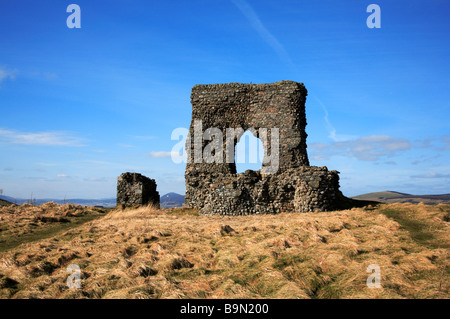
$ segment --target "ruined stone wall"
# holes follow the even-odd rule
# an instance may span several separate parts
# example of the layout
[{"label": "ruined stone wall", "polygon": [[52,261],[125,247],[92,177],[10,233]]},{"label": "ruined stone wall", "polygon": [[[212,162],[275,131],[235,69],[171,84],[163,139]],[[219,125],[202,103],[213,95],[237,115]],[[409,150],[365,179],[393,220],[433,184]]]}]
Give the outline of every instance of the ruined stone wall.
[{"label": "ruined stone wall", "polygon": [[335,171],[328,171],[326,167],[301,167],[296,169],[291,169],[279,174],[263,175],[259,172],[249,170],[244,173],[235,175],[224,175],[218,180],[213,181],[207,179],[197,187],[198,191],[190,201],[190,205],[199,208],[202,214],[238,215],[261,214],[273,214],[285,212],[294,212],[327,211],[336,209],[339,174]]},{"label": "ruined stone wall", "polygon": [[[202,120],[203,130],[214,127],[225,132],[226,128],[241,128],[245,131],[250,128],[257,130],[261,128],[279,128],[279,137],[282,144],[280,150],[280,170],[297,167],[309,164],[306,148],[306,135],[305,128],[306,124],[305,103],[307,91],[303,84],[290,81],[284,81],[271,84],[242,84],[238,83],[207,85],[197,85],[193,87],[191,95],[192,111],[192,119],[190,129],[191,137],[194,133],[194,120]],[[191,166],[200,167],[202,171],[214,173],[220,172],[225,173],[235,173],[236,171],[234,163],[219,165],[215,163],[209,164],[204,163],[200,164],[194,162],[194,140],[191,145],[187,145],[188,154],[191,158]],[[226,142],[226,138],[224,133],[224,145]],[[235,139],[234,146],[239,141]]]},{"label": "ruined stone wall", "polygon": [[151,204],[159,208],[160,201],[160,197],[157,191],[157,186],[155,180],[149,178],[137,173],[127,173],[129,172],[121,174],[118,178],[117,183],[117,205],[123,205],[127,206],[134,205],[144,205]]},{"label": "ruined stone wall", "polygon": [[[190,207],[198,207],[202,214],[237,215],[275,213],[286,211],[306,212],[319,210],[324,211],[334,209],[336,205],[336,198],[340,195],[338,171],[328,171],[326,167],[310,167],[306,149],[306,125],[305,104],[307,91],[303,84],[290,81],[282,81],[270,84],[243,84],[237,83],[193,86],[191,97],[192,109],[192,119],[190,129],[190,138],[186,144],[188,159],[185,176],[186,182],[186,205]],[[257,135],[264,129],[269,129],[269,134],[274,129],[279,129],[279,157],[278,170],[272,174],[264,174],[264,167],[274,163],[263,161],[263,169],[257,172],[251,171],[237,175],[235,163],[227,163],[224,152],[223,163],[208,163],[204,160],[196,163],[195,156],[199,149],[194,136],[198,136],[198,121],[201,121],[200,134],[213,127],[219,129],[224,133],[222,143],[225,149],[230,142],[233,150],[240,137],[239,135],[230,141],[225,134],[227,128],[241,128],[245,131],[252,128]],[[273,151],[270,139],[262,140],[265,148],[265,157]],[[200,151],[204,150],[209,141],[201,141]]]}]

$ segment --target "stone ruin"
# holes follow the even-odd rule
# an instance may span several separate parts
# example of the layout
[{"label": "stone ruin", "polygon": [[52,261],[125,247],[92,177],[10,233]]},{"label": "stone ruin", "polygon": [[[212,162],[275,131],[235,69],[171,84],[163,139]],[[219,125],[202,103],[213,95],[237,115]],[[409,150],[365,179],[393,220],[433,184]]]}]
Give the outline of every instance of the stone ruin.
[{"label": "stone ruin", "polygon": [[[334,170],[330,171],[325,167],[310,166],[307,154],[305,104],[307,92],[304,84],[290,81],[283,81],[269,84],[243,84],[237,83],[194,86],[191,93],[192,117],[186,148],[188,162],[185,173],[186,189],[185,206],[190,207],[198,207],[200,214],[215,215],[231,215],[272,214],[284,212],[302,212],[325,211],[337,209],[343,196],[339,190],[339,179],[338,172]],[[248,170],[244,173],[236,174],[236,166],[234,162],[234,149],[242,134],[230,138],[223,134],[223,146],[233,149],[233,159],[231,163],[224,158],[222,162],[211,162],[204,159],[196,160],[196,155],[204,151],[208,141],[192,138],[198,131],[198,121],[202,121],[200,133],[204,133],[209,128],[217,128],[224,132],[229,128],[241,128],[245,131],[252,128],[251,132],[261,138],[261,129],[268,129],[272,131],[278,127],[279,150],[271,150],[273,140],[263,139],[265,151],[262,168],[258,171]],[[279,152],[276,172],[269,173],[265,170],[270,163],[265,158],[273,151]]]},{"label": "stone ruin", "polygon": [[132,205],[146,205],[151,204],[158,208],[160,204],[160,196],[157,190],[157,186],[155,180],[142,175],[137,173],[131,173],[127,172],[122,174],[118,177],[117,184],[117,205],[131,206]]}]

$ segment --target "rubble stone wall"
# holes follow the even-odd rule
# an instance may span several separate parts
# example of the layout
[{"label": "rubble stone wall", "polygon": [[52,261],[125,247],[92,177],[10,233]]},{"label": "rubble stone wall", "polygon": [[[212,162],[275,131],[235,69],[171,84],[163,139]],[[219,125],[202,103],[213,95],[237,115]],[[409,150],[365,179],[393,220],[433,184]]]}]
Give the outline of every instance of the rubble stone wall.
[{"label": "rubble stone wall", "polygon": [[137,173],[131,173],[127,172],[122,174],[118,177],[117,184],[117,205],[123,205],[127,206],[136,205],[145,205],[152,204],[158,208],[160,203],[160,198],[155,180],[149,178]]},{"label": "rubble stone wall", "polygon": [[[291,81],[282,81],[269,84],[244,84],[236,83],[194,86],[191,93],[192,114],[190,137],[185,145],[188,159],[185,175],[186,185],[186,206],[199,208],[201,214],[239,215],[275,213],[286,211],[306,212],[331,210],[336,208],[338,198],[341,194],[339,190],[339,177],[337,171],[330,171],[325,167],[309,167],[306,141],[307,135],[305,130],[306,124],[305,104],[307,91],[303,84]],[[271,174],[252,171],[236,174],[236,163],[226,163],[226,151],[222,163],[208,163],[204,160],[196,163],[195,158],[196,147],[195,142],[195,123],[201,121],[201,133],[210,128],[219,128],[223,133],[222,145],[227,146],[227,137],[225,133],[227,128],[241,128],[245,131],[252,128],[258,135],[263,128],[270,130],[279,129],[279,161],[278,170]],[[270,138],[264,141],[266,155],[272,152]],[[232,140],[233,151],[239,139],[239,136]],[[210,141],[201,141],[201,151]],[[263,162],[263,166],[271,165]]]}]

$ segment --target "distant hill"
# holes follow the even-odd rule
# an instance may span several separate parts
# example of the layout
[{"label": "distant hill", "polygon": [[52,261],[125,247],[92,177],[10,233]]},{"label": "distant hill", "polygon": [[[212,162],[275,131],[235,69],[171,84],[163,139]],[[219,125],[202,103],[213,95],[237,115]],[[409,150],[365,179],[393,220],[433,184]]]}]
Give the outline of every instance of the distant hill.
[{"label": "distant hill", "polygon": [[184,204],[185,200],[185,196],[175,193],[172,192],[165,195],[161,196],[160,201],[160,207],[165,209],[167,208],[180,207]]},{"label": "distant hill", "polygon": [[10,203],[16,203],[16,199],[12,197],[3,195],[0,195],[0,200],[9,202]]},{"label": "distant hill", "polygon": [[[36,199],[35,204],[40,205],[49,202],[53,202],[59,204],[63,204],[68,203],[85,206],[100,206],[109,208],[116,206],[116,198],[94,199],[68,199],[64,200],[48,198],[42,199]],[[0,195],[0,199],[5,200],[11,203],[14,203],[19,205],[30,202],[30,199],[15,198],[8,196]]]},{"label": "distant hill", "polygon": [[[63,204],[68,203],[85,206],[101,206],[107,208],[116,207],[116,198],[94,199],[68,199],[64,200],[48,198],[43,199],[36,199],[35,204],[40,205],[49,202],[53,202],[59,204]],[[172,192],[165,195],[161,196],[160,203],[161,208],[166,208],[181,207],[184,202],[184,195],[177,194]],[[0,201],[0,206],[6,206],[6,202],[14,203],[19,205],[30,202],[30,199],[15,198],[8,196],[0,195],[0,200],[6,201],[3,205]]]},{"label": "distant hill", "polygon": [[374,201],[386,203],[418,203],[422,202],[427,205],[450,204],[450,194],[432,195],[414,195],[392,191],[384,191],[378,192],[364,194],[353,197],[353,199],[362,200]]}]

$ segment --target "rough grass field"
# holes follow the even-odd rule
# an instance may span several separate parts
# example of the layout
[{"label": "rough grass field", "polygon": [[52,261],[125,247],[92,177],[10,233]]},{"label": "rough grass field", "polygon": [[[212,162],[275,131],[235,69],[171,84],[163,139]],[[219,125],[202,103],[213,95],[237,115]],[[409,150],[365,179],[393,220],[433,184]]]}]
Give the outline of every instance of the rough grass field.
[{"label": "rough grass field", "polygon": [[[0,254],[0,297],[5,298],[449,298],[449,205],[428,206],[421,204],[379,204],[381,205],[334,212],[231,217],[199,216],[194,209],[176,209],[158,210],[148,207],[133,209],[116,209],[102,215],[87,208],[83,211],[97,219],[80,224],[66,223],[69,228],[61,229],[45,238],[14,238],[28,228],[25,221],[13,224],[12,219],[5,219],[11,212],[0,211],[2,229],[7,228],[8,235],[1,231]],[[381,289],[366,287],[367,266],[377,263],[381,268]],[[66,283],[69,274],[66,269],[72,263],[81,268],[81,289],[69,289]],[[58,206],[45,207],[45,214],[65,210]],[[16,245],[8,246],[9,240],[16,240]]]},{"label": "rough grass field", "polygon": [[19,206],[15,205],[4,207],[0,207],[0,252],[16,247],[22,243],[35,241],[41,239],[47,238],[60,232],[65,229],[72,228],[103,215],[106,211],[105,209],[93,208],[85,208],[81,206],[72,204],[58,205],[50,202],[39,206],[35,206],[30,204],[26,204]]}]

